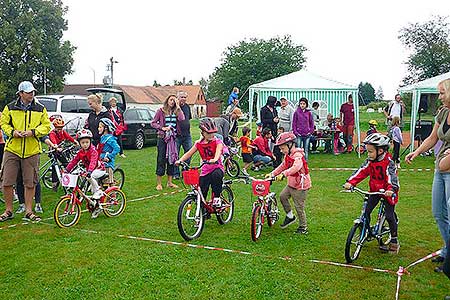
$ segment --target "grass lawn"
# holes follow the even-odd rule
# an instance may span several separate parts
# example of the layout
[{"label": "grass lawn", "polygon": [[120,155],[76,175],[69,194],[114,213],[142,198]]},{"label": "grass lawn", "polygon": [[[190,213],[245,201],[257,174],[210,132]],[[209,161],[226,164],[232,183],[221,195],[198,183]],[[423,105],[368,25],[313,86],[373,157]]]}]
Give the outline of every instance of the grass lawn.
[{"label": "grass lawn", "polygon": [[[0,287],[7,299],[251,299],[394,299],[396,279],[394,275],[315,264],[307,260],[314,259],[344,262],[344,244],[353,220],[359,215],[362,201],[356,194],[339,193],[341,185],[349,175],[350,171],[311,171],[313,186],[308,196],[306,208],[310,232],[308,236],[294,235],[295,225],[284,230],[279,228],[280,221],[272,228],[265,227],[260,241],[254,244],[250,237],[250,225],[252,202],[251,187],[240,183],[232,185],[236,197],[234,218],[230,224],[220,226],[214,218],[207,221],[202,236],[194,244],[247,251],[261,256],[232,253],[120,238],[118,234],[182,242],[176,223],[178,205],[184,197],[183,193],[128,203],[124,214],[117,218],[106,218],[103,214],[94,220],[84,212],[78,225],[70,229],[58,229],[51,218],[39,224],[20,225],[12,228],[4,228],[8,225],[21,223],[20,215],[11,221],[0,224],[0,258],[1,262]],[[379,253],[376,242],[367,243],[355,264],[394,270],[439,249],[441,242],[437,228],[431,215],[431,196],[432,171],[414,172],[401,170],[400,174],[401,192],[397,210],[400,220],[399,228],[400,252],[398,256]],[[116,159],[127,174],[124,189],[129,200],[156,194],[155,183],[156,147],[147,147],[140,151],[126,150],[127,159]],[[442,299],[448,292],[449,281],[444,275],[433,272],[434,265],[428,261],[411,268],[411,276],[403,276],[400,299]],[[358,167],[362,161],[354,154],[337,156],[318,154],[310,156],[310,168],[327,167]],[[44,189],[43,194],[44,219],[52,217],[52,211],[60,195]],[[418,157],[413,168],[433,167],[433,157]],[[285,183],[274,183],[273,190],[279,193]],[[288,255],[292,260],[279,259]]]}]

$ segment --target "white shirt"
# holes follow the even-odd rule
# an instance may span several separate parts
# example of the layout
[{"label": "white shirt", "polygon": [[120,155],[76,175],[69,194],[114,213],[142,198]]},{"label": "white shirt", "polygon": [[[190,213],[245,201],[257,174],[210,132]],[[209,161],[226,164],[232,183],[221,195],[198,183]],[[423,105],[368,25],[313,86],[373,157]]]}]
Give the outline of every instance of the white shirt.
[{"label": "white shirt", "polygon": [[390,116],[392,119],[395,116],[401,117],[402,106],[400,102],[394,101],[391,109]]}]

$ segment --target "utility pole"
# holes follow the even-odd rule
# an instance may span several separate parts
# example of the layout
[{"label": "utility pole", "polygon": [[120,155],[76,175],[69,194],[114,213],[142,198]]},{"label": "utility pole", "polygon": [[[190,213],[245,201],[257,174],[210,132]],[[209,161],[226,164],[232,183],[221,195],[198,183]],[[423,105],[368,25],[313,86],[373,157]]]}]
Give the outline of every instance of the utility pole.
[{"label": "utility pole", "polygon": [[114,63],[118,63],[118,61],[115,61],[112,56],[110,59],[110,64],[111,80],[111,86],[113,86],[114,81],[113,77],[114,79],[113,75]]}]

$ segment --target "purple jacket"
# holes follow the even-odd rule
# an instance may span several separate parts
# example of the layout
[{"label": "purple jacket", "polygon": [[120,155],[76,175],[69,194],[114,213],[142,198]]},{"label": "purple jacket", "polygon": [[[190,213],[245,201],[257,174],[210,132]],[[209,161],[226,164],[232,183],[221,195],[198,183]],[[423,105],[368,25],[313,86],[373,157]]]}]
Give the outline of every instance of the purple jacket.
[{"label": "purple jacket", "polygon": [[300,107],[299,109],[298,107],[293,116],[292,130],[293,132],[296,136],[306,136],[312,134],[314,130],[314,119],[310,110],[306,109],[303,111]]},{"label": "purple jacket", "polygon": [[[157,110],[157,111],[154,118],[151,122],[151,126],[156,129],[157,129],[159,139],[160,138],[165,138],[165,132],[160,128],[165,127],[165,117],[164,113],[161,108]],[[184,114],[181,110],[177,117],[177,127],[176,125],[177,134],[179,134],[180,128],[180,121],[183,121],[185,118]]]}]

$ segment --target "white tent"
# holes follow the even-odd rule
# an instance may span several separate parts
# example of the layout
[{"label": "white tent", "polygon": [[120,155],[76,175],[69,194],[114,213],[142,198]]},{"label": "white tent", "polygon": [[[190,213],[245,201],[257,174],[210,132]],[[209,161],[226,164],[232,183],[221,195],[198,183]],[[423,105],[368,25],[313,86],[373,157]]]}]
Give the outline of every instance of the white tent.
[{"label": "white tent", "polygon": [[360,145],[359,111],[358,98],[358,87],[346,84],[314,74],[305,70],[302,70],[266,81],[260,83],[254,84],[249,87],[249,110],[250,116],[252,116],[254,99],[256,98],[257,115],[260,120],[260,108],[265,105],[268,96],[275,96],[279,100],[281,96],[285,96],[296,108],[301,97],[307,98],[310,104],[315,101],[323,103],[326,108],[326,113],[332,113],[336,118],[340,113],[340,106],[347,101],[348,94],[352,94],[354,101],[355,117],[355,121],[357,136],[357,141]]},{"label": "white tent", "polygon": [[450,78],[450,72],[448,72],[422,81],[417,83],[406,86],[399,89],[400,93],[412,93],[412,106],[411,110],[410,133],[411,142],[410,151],[414,151],[414,146],[415,128],[421,95],[424,94],[439,94],[437,87],[438,83],[446,79]]}]

